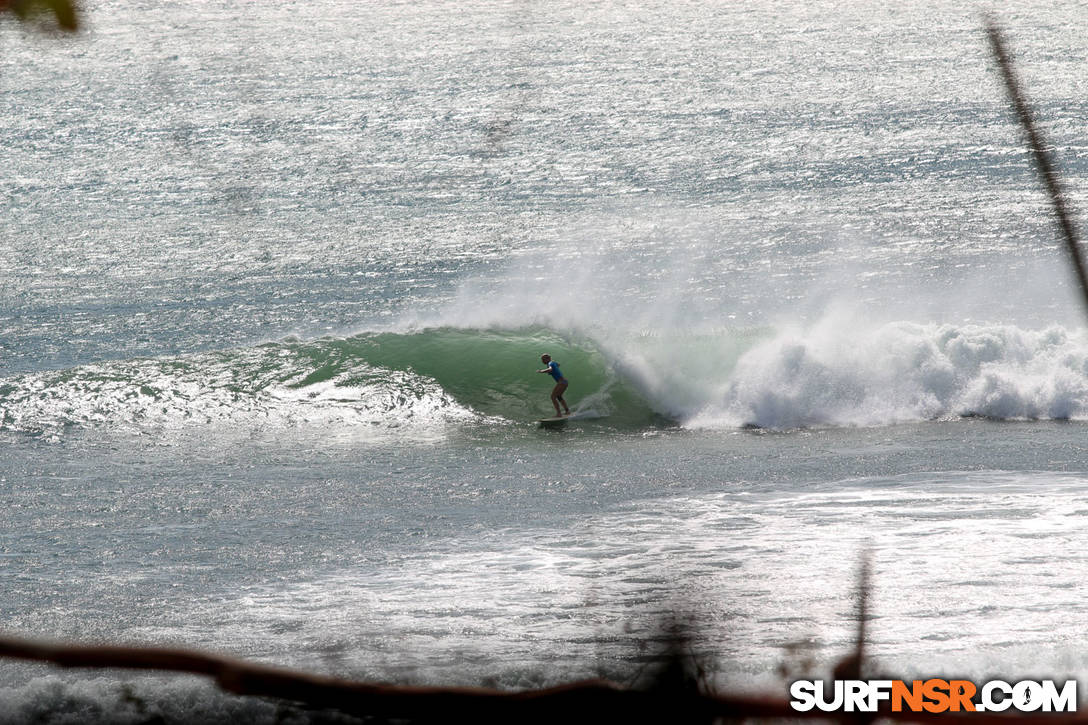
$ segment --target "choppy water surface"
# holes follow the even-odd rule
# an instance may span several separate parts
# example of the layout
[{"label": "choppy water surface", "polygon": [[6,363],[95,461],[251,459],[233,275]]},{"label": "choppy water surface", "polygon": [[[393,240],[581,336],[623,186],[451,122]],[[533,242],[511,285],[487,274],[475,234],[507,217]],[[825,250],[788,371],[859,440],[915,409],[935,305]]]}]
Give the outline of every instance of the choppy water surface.
[{"label": "choppy water surface", "polygon": [[[90,2],[85,33],[66,40],[0,27],[0,427],[0,609],[6,629],[37,636],[185,645],[363,679],[530,687],[601,673],[628,682],[658,653],[672,613],[690,622],[694,646],[724,685],[775,689],[780,665],[812,657],[821,671],[850,647],[858,560],[873,552],[872,652],[882,666],[908,674],[1078,675],[1082,672],[1088,339],[1053,229],[986,53],[977,8],[922,2],[788,5],[556,3],[147,3]],[[1077,207],[1085,208],[1085,9],[1021,3],[1000,12]],[[85,719],[140,721],[119,679],[3,663],[0,718],[17,721],[75,713]],[[272,705],[233,701],[192,680],[138,679],[134,691],[172,719],[274,721]],[[532,421],[549,413],[547,377],[534,374],[544,351],[562,363],[579,418],[560,431],[540,431]]]}]

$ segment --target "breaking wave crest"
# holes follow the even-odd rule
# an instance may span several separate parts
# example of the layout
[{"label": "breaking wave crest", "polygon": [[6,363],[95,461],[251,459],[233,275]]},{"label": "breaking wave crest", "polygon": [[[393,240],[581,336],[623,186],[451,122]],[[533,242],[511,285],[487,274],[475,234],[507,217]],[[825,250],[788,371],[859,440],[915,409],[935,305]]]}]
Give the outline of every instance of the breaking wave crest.
[{"label": "breaking wave crest", "polygon": [[1088,417],[1088,341],[1083,334],[1055,326],[1037,331],[1002,325],[944,325],[897,322],[864,331],[828,323],[808,331],[783,333],[743,355],[730,380],[717,397],[687,423],[693,427],[754,426],[777,428],[821,426],[872,426],[955,417],[978,416],[1001,420],[1076,419]]}]

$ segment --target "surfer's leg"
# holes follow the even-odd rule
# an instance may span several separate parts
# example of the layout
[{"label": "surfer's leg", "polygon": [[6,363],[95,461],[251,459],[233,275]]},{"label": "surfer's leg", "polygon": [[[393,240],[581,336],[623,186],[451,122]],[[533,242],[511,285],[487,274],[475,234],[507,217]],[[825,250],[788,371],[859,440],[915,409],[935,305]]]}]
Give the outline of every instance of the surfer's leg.
[{"label": "surfer's leg", "polygon": [[562,405],[565,410],[566,414],[570,415],[570,409],[563,397],[563,395],[568,385],[567,381],[556,384],[552,394],[552,402],[556,409],[557,416],[560,416],[559,403],[562,403]]}]

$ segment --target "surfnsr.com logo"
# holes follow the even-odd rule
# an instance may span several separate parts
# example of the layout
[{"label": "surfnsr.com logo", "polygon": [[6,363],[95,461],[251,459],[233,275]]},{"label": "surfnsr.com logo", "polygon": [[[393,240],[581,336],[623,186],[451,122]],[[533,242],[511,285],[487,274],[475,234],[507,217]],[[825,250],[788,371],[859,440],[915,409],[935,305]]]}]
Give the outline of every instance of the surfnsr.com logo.
[{"label": "surfnsr.com logo", "polygon": [[869,713],[889,708],[892,712],[1001,712],[1011,709],[1023,712],[1075,712],[1077,705],[1077,682],[1073,679],[1060,684],[1052,680],[1025,680],[1013,683],[993,679],[979,685],[967,680],[926,679],[909,681],[897,680],[836,680],[831,683],[811,680],[794,681],[790,688],[791,706],[794,711],[806,712],[815,708],[827,712],[854,712]]}]

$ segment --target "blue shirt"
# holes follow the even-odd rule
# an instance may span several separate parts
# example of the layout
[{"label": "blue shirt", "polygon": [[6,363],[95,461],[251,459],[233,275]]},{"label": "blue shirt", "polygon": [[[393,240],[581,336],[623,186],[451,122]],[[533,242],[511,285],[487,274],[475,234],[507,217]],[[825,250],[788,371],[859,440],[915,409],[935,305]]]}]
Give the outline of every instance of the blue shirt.
[{"label": "blue shirt", "polygon": [[549,373],[557,383],[564,377],[560,371],[558,363],[554,361],[548,363]]}]

